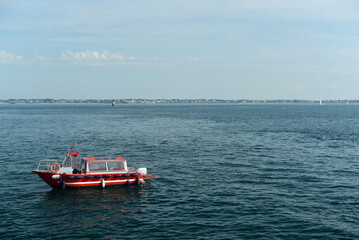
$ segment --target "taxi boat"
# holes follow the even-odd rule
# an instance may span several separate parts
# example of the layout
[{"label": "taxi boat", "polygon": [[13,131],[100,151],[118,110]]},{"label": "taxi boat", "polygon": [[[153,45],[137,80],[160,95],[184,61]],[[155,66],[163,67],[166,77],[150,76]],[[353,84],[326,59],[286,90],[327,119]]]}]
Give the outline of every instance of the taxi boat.
[{"label": "taxi boat", "polygon": [[107,185],[140,185],[144,183],[146,179],[156,178],[156,176],[147,174],[147,168],[139,168],[136,170],[127,167],[127,163],[125,159],[117,157],[94,157],[82,158],[81,163],[81,169],[76,169],[76,158],[82,153],[76,152],[72,152],[74,145],[70,152],[66,154],[65,158],[61,164],[54,160],[40,160],[36,170],[32,171],[33,174],[37,174],[43,181],[52,187],[56,188],[58,187],[65,188],[95,186],[99,186],[103,188]]}]

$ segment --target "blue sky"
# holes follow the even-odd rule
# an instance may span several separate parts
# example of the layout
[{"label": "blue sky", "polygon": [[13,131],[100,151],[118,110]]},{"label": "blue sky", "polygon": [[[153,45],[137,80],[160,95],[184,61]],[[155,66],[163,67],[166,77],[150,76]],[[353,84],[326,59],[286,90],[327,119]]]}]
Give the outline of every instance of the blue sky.
[{"label": "blue sky", "polygon": [[75,99],[145,98],[288,99],[359,99],[359,0],[224,0],[220,1],[186,0],[140,1],[136,0],[96,1],[51,1],[1,0],[0,5],[0,99],[17,98],[62,98]]}]

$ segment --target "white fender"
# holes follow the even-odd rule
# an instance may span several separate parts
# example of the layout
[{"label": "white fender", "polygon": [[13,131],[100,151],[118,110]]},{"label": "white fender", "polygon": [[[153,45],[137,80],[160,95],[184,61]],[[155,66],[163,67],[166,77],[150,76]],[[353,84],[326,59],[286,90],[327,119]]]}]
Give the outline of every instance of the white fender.
[{"label": "white fender", "polygon": [[60,177],[60,175],[52,175],[52,179],[59,179]]},{"label": "white fender", "polygon": [[105,181],[102,177],[101,180],[102,189],[103,188],[105,188],[105,184],[106,186]]}]

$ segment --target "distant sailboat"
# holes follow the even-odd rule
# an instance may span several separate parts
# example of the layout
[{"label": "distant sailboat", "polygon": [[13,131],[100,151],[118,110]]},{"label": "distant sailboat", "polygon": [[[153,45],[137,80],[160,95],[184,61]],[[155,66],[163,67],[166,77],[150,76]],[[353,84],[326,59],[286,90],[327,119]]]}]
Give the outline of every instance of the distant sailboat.
[{"label": "distant sailboat", "polygon": [[319,102],[320,105],[323,105],[323,103],[321,99]]}]

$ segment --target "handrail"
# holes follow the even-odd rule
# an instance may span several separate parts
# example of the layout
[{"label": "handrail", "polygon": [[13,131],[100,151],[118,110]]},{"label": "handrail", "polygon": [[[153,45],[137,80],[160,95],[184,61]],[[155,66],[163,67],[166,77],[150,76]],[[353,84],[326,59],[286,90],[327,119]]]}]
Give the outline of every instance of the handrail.
[{"label": "handrail", "polygon": [[50,168],[51,164],[59,162],[56,160],[40,160],[37,167],[37,171],[46,170],[50,171]]}]

